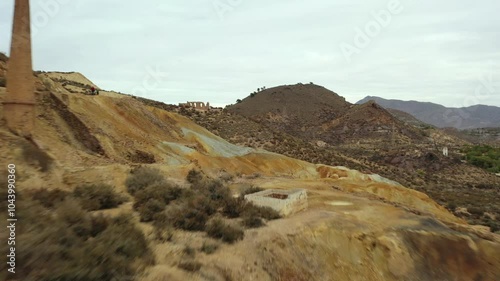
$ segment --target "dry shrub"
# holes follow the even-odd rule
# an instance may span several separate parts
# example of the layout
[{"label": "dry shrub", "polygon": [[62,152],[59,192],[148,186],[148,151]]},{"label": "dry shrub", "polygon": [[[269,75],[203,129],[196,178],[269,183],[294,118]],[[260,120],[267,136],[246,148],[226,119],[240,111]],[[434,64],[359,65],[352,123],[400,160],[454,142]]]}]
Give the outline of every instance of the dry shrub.
[{"label": "dry shrub", "polygon": [[151,199],[141,206],[136,209],[139,212],[140,216],[140,220],[143,222],[149,222],[153,220],[156,214],[160,213],[161,212],[165,209],[166,204],[163,202],[159,200],[155,199]]},{"label": "dry shrub", "polygon": [[264,223],[262,219],[256,214],[249,214],[243,218],[242,223],[245,227],[252,228],[256,228],[264,226]]},{"label": "dry shrub", "polygon": [[189,171],[186,178],[187,181],[192,184],[196,184],[202,181],[204,177],[202,173],[200,171],[193,169]]},{"label": "dry shrub", "polygon": [[152,221],[155,215],[163,211],[168,204],[172,201],[180,197],[183,192],[181,188],[173,184],[163,181],[161,182],[156,182],[151,185],[144,188],[140,190],[135,193],[135,199],[134,208],[139,212],[141,217],[141,221],[146,221],[144,222]]},{"label": "dry shrub", "polygon": [[70,193],[59,189],[51,190],[50,190],[43,188],[44,189],[39,189],[27,191],[27,195],[31,197],[32,199],[37,201],[43,206],[46,208],[53,208],[54,206],[59,204],[65,200],[65,199]]},{"label": "dry shrub", "polygon": [[241,198],[231,198],[227,199],[223,210],[223,214],[231,218],[243,217],[244,218],[257,217],[268,220],[272,220],[277,219],[281,217],[279,213],[273,209],[269,207],[264,207],[256,206],[240,197]]},{"label": "dry shrub", "polygon": [[233,243],[244,238],[244,233],[242,229],[235,226],[230,225],[224,222],[220,218],[216,218],[207,223],[206,231],[209,236],[213,238],[220,239],[225,242],[229,243]]},{"label": "dry shrub", "polygon": [[228,217],[231,218],[238,218],[243,212],[246,206],[246,201],[240,198],[228,198],[225,203],[225,205],[223,209],[223,214]]},{"label": "dry shrub", "polygon": [[[209,206],[204,206],[211,203],[202,197],[191,201],[183,202],[169,206],[165,211],[165,217],[161,218],[168,222],[174,227],[190,231],[202,231],[205,229],[205,225],[209,217],[215,210]],[[161,215],[157,218],[160,219]]]},{"label": "dry shrub", "polygon": [[201,263],[194,261],[191,260],[187,261],[183,261],[178,264],[178,267],[186,271],[191,272],[196,272],[200,270],[202,266],[202,264]]},{"label": "dry shrub", "polygon": [[86,210],[90,211],[106,209],[115,208],[126,201],[128,199],[122,195],[115,193],[114,188],[109,185],[103,184],[89,184],[87,185],[81,185],[76,187],[73,193],[74,197],[79,199],[83,208]]},{"label": "dry shrub", "polygon": [[153,168],[145,167],[139,167],[131,171],[131,175],[127,178],[125,184],[129,193],[133,195],[138,191],[144,189],[149,186],[155,183],[162,182],[164,181],[164,177],[161,174],[159,170]]},{"label": "dry shrub", "polygon": [[[62,280],[93,280],[98,281],[129,280],[142,268],[152,263],[152,255],[142,232],[135,227],[130,216],[122,215],[115,218],[108,218],[101,216],[93,216],[81,208],[78,201],[72,198],[67,198],[64,202],[55,204],[56,210],[51,210],[46,208],[36,200],[27,197],[18,202],[18,217],[23,223],[18,225],[16,230],[18,234],[17,241],[23,241],[16,245],[16,258],[22,262],[16,264],[16,279],[29,281]],[[7,263],[0,265],[0,270],[6,272]]]},{"label": "dry shrub", "polygon": [[261,207],[253,205],[253,209],[254,207],[257,211],[260,217],[267,220],[273,220],[281,218],[281,215],[275,210],[269,207]]},{"label": "dry shrub", "polygon": [[200,250],[201,251],[207,254],[211,254],[215,252],[219,247],[219,244],[215,243],[208,242],[204,241]]}]

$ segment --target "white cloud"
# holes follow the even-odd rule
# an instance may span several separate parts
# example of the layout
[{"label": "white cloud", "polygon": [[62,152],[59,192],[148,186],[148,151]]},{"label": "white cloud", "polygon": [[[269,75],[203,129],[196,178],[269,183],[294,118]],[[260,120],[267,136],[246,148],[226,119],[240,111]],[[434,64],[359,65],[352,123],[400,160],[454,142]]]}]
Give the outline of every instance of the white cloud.
[{"label": "white cloud", "polygon": [[[352,42],[356,28],[363,27],[374,18],[371,12],[386,9],[389,0],[342,0],[338,1],[316,0],[287,0],[265,1],[261,0],[219,1],[236,3],[220,18],[213,5],[214,0],[192,0],[188,1],[156,0],[135,1],[129,0],[72,0],[61,6],[58,13],[52,16],[46,25],[39,29],[34,40],[34,65],[36,69],[70,71],[80,71],[104,88],[130,93],[135,86],[141,84],[148,67],[157,66],[170,74],[160,81],[155,89],[148,92],[149,97],[172,103],[188,100],[200,100],[218,104],[231,103],[262,86],[313,82],[324,86],[355,102],[366,95],[376,95],[388,98],[410,99],[437,102],[446,105],[460,105],[474,90],[481,75],[488,71],[498,73],[500,69],[500,19],[497,15],[500,3],[494,0],[485,0],[480,3],[463,0],[431,2],[400,0],[403,10],[392,19],[350,63],[346,62],[339,46],[343,42]],[[8,51],[13,1],[1,1],[0,6],[0,51]],[[32,15],[43,12],[45,3],[58,0],[32,0]],[[500,106],[500,94],[499,89],[482,103]]]}]

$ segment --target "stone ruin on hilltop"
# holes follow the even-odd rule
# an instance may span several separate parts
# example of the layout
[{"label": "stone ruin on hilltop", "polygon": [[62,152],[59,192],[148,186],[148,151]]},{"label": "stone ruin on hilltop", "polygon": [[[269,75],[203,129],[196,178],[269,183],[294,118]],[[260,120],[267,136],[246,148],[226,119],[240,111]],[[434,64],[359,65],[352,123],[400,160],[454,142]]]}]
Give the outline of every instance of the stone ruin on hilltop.
[{"label": "stone ruin on hilltop", "polygon": [[210,106],[209,102],[205,103],[206,102],[189,102],[189,101],[185,103],[179,103],[179,106],[182,107],[188,108],[192,108],[196,110],[203,111],[208,111],[211,109]]}]

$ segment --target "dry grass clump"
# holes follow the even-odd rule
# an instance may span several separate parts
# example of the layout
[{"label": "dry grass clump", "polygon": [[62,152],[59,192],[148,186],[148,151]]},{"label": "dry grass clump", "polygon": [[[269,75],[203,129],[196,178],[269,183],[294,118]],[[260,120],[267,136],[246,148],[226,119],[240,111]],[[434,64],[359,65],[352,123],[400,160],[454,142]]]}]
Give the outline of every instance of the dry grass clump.
[{"label": "dry grass clump", "polygon": [[[20,224],[16,225],[17,241],[23,242],[16,244],[16,257],[20,262],[16,264],[16,280],[35,280],[39,281],[52,280],[102,280],[106,281],[119,280],[131,280],[137,272],[154,262],[143,233],[135,227],[131,216],[123,214],[113,218],[100,215],[93,215],[81,207],[81,200],[59,191],[43,191],[20,192],[17,213]],[[6,272],[7,263],[1,263],[0,270]],[[4,248],[7,243],[0,247],[3,253],[8,251]]]},{"label": "dry grass clump", "polygon": [[207,224],[206,231],[209,236],[213,238],[220,239],[225,242],[229,243],[233,243],[239,240],[243,239],[244,234],[243,230],[239,227],[230,225],[226,223],[220,218],[213,219]]},{"label": "dry grass clump", "polygon": [[125,184],[129,193],[133,195],[138,191],[143,189],[155,183],[164,181],[164,177],[161,174],[159,170],[147,167],[140,167],[132,170],[130,176],[126,180]]},{"label": "dry grass clump", "polygon": [[88,184],[86,185],[81,185],[76,187],[73,193],[74,197],[79,199],[81,203],[83,209],[90,211],[106,209],[115,208],[121,204],[127,201],[127,199],[125,196],[115,193],[114,189],[112,186],[104,184]]}]

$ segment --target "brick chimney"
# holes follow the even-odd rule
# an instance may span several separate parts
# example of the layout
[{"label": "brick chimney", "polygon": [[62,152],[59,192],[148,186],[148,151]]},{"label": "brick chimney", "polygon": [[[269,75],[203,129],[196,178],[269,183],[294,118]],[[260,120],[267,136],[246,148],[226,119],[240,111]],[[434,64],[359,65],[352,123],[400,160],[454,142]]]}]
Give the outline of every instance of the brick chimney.
[{"label": "brick chimney", "polygon": [[4,118],[8,128],[19,136],[30,137],[34,128],[35,112],[35,108],[34,79],[32,67],[31,41],[30,22],[30,9],[29,0],[15,0],[15,6],[11,46],[10,57],[8,63],[8,69],[6,77],[6,96],[3,105]]}]

